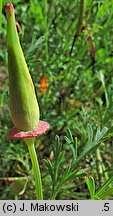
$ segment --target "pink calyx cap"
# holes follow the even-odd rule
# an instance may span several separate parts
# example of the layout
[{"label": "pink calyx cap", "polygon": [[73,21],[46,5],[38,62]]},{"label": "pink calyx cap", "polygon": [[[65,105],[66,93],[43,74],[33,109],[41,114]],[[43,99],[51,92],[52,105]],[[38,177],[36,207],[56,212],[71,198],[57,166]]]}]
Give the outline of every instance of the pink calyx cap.
[{"label": "pink calyx cap", "polygon": [[16,129],[15,127],[10,130],[8,137],[11,139],[19,139],[30,138],[39,136],[43,134],[45,134],[45,133],[50,127],[48,123],[44,121],[40,120],[39,123],[39,127],[33,131],[25,131],[27,132],[22,131],[18,131],[17,127]]},{"label": "pink calyx cap", "polygon": [[6,10],[10,11],[11,12],[15,11],[14,10],[14,8],[13,4],[10,3],[6,5]]}]

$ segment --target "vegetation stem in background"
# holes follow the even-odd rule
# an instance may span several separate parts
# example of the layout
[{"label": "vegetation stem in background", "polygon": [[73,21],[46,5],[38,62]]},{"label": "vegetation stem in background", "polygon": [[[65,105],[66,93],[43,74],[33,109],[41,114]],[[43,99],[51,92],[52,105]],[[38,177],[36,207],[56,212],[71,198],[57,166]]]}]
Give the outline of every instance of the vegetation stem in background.
[{"label": "vegetation stem in background", "polygon": [[96,153],[97,167],[98,174],[99,184],[101,188],[103,181],[104,183],[103,173],[102,162],[102,158],[100,152],[99,148],[98,150],[97,148]]},{"label": "vegetation stem in background", "polygon": [[80,0],[80,7],[78,21],[76,29],[76,32],[74,36],[71,48],[70,53],[70,57],[72,55],[73,49],[74,46],[76,41],[78,38],[78,37],[80,34],[82,30],[83,25],[83,21],[85,13],[85,8],[86,0]]},{"label": "vegetation stem in background", "polygon": [[1,31],[2,23],[2,0],[0,0],[0,29]]},{"label": "vegetation stem in background", "polygon": [[45,53],[46,57],[46,61],[47,63],[49,59],[48,48],[48,30],[47,17],[47,0],[44,0],[44,28],[45,42]]}]

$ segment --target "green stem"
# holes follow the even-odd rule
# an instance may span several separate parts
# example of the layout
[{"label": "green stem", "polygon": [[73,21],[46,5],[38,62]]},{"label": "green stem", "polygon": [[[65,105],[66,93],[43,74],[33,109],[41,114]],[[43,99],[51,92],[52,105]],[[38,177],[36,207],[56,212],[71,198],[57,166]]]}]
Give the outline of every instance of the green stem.
[{"label": "green stem", "polygon": [[54,191],[51,197],[51,200],[55,200],[56,197],[58,192]]},{"label": "green stem", "polygon": [[34,139],[25,139],[25,141],[27,144],[31,159],[34,173],[35,179],[36,191],[38,201],[39,200],[43,200],[42,184],[40,170],[38,161],[34,145]]},{"label": "green stem", "polygon": [[2,21],[2,0],[0,0],[0,29],[1,31]]},{"label": "green stem", "polygon": [[83,25],[83,21],[85,12],[85,8],[86,0],[81,0],[80,3],[79,16],[77,26],[76,35],[78,36],[80,33]]},{"label": "green stem", "polygon": [[15,195],[14,198],[14,200],[18,200],[18,195]]},{"label": "green stem", "polygon": [[102,165],[103,170],[105,179],[106,182],[109,178],[108,171],[107,173],[106,168],[103,162]]},{"label": "green stem", "polygon": [[70,52],[70,58],[73,50],[74,45],[80,34],[82,30],[83,25],[83,21],[85,13],[85,8],[86,0],[80,0],[80,5],[79,14],[76,30],[76,34],[75,32],[74,38],[72,44],[72,46]]},{"label": "green stem", "polygon": [[104,179],[103,180],[103,175],[102,162],[102,158],[100,152],[99,148],[98,150],[97,148],[96,153],[97,167],[98,175],[100,187],[102,186]]},{"label": "green stem", "polygon": [[48,48],[48,31],[47,18],[47,0],[44,0],[44,28],[45,42],[45,48],[46,60],[47,64],[49,59]]}]

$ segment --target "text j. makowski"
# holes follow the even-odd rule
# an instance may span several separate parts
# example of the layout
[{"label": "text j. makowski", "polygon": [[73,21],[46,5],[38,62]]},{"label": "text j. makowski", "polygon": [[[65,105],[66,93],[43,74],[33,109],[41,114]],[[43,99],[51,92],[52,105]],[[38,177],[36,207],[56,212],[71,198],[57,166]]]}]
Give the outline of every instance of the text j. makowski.
[{"label": "text j. makowski", "polygon": [[[43,204],[39,204],[37,201],[37,203],[33,203],[31,202],[29,207],[30,207],[29,211],[34,212],[34,211],[36,212],[41,211],[45,212],[48,211],[52,212],[53,211],[59,211],[57,212],[61,211],[59,212],[66,211],[78,211],[79,209],[78,203],[71,202],[70,204],[47,204],[45,201]],[[22,211],[26,211],[29,210],[25,208],[29,205],[26,206],[25,202],[24,204],[23,202],[20,208],[21,213]]]}]

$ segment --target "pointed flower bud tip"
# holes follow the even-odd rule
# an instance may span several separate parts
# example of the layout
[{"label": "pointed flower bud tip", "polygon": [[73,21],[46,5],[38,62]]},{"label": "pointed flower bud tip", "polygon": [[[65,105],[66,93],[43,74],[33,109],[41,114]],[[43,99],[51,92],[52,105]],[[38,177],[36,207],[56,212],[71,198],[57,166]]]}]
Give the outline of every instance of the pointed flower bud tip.
[{"label": "pointed flower bud tip", "polygon": [[14,9],[13,4],[10,3],[6,5],[6,10],[10,12],[14,12]]}]

